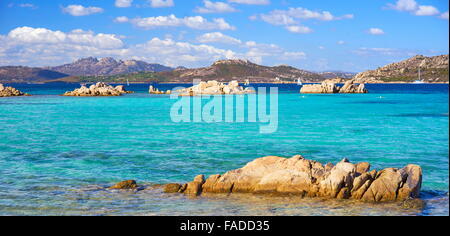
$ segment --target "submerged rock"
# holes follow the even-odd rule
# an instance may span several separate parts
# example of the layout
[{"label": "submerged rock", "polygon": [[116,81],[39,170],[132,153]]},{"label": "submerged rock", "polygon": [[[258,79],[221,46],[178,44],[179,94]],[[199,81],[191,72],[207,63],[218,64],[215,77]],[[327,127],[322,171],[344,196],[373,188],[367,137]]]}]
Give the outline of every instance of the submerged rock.
[{"label": "submerged rock", "polygon": [[360,83],[362,84],[355,83],[355,80],[349,80],[345,82],[345,84],[341,87],[337,86],[336,83],[325,81],[320,84],[315,84],[305,85],[301,87],[300,93],[311,93],[315,94],[336,93],[368,93],[368,91],[365,87],[365,84]]},{"label": "submerged rock", "polygon": [[188,96],[211,95],[225,95],[246,94],[255,93],[254,90],[247,88],[244,89],[237,81],[232,81],[227,84],[215,81],[210,81],[206,82],[202,81],[202,82],[189,88],[174,91],[174,93],[178,93],[181,96]]},{"label": "submerged rock", "polygon": [[263,157],[250,162],[242,168],[230,171],[222,175],[211,175],[206,181],[201,174],[190,182],[179,188],[177,192],[198,195],[204,193],[265,193],[292,194],[304,197],[315,197],[345,199],[354,199],[372,202],[393,201],[401,201],[418,197],[420,192],[422,177],[421,167],[416,165],[409,165],[402,169],[388,168],[378,172],[374,170],[369,172],[371,164],[367,163],[352,164],[346,158],[335,165],[330,164],[324,165],[316,161],[304,159],[300,154],[290,158],[286,158],[274,156]]},{"label": "submerged rock", "polygon": [[92,85],[88,88],[84,85],[79,88],[74,90],[74,91],[67,92],[62,96],[119,96],[126,93],[133,93],[125,90],[123,85],[121,85],[114,87],[105,83],[101,82],[97,83]]},{"label": "submerged rock", "polygon": [[2,84],[0,84],[0,97],[5,97],[22,96],[29,96],[29,95],[18,90],[12,87],[6,87]]},{"label": "submerged rock", "polygon": [[108,188],[108,189],[117,190],[133,190],[138,188],[138,186],[135,180],[126,180],[128,181],[123,181],[116,184]]}]

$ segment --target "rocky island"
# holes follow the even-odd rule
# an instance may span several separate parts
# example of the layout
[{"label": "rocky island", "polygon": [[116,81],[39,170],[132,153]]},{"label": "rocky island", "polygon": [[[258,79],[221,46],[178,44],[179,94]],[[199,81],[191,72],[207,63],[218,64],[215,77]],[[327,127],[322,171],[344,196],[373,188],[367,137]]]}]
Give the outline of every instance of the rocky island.
[{"label": "rocky island", "polygon": [[62,96],[120,96],[127,93],[133,93],[125,90],[123,85],[119,85],[115,87],[112,86],[102,82],[98,82],[98,83],[91,85],[89,88],[83,85],[82,87],[74,90],[75,91],[70,91],[63,94]]},{"label": "rocky island", "polygon": [[301,197],[316,197],[334,199],[351,199],[372,202],[403,201],[418,198],[422,183],[422,170],[420,166],[414,165],[408,165],[402,169],[388,168],[379,171],[375,170],[370,171],[370,164],[365,162],[354,164],[345,159],[335,165],[329,163],[324,165],[316,161],[306,159],[299,154],[290,158],[286,158],[275,156],[270,156],[257,159],[238,169],[230,171],[222,175],[212,175],[207,179],[202,175],[197,176],[193,181],[185,184],[169,184],[164,186],[164,191],[170,193],[182,193],[196,195],[207,193],[259,193],[288,194]]},{"label": "rocky island", "polygon": [[149,93],[152,94],[171,94],[171,90],[164,91],[160,91],[160,90],[151,85],[150,87],[149,85]]},{"label": "rocky island", "polygon": [[368,90],[365,88],[365,84],[361,83],[359,84],[354,80],[349,80],[345,82],[345,84],[341,87],[337,86],[336,83],[334,83],[329,81],[325,81],[320,84],[311,84],[302,86],[300,93],[320,94],[331,93],[368,93]]},{"label": "rocky island", "polygon": [[12,87],[6,87],[2,84],[0,84],[0,97],[4,97],[21,96],[29,96],[29,95],[18,90]]},{"label": "rocky island", "polygon": [[210,95],[229,95],[244,94],[248,94],[255,93],[255,91],[251,89],[247,88],[242,88],[237,81],[232,81],[227,84],[216,81],[212,81],[204,82],[205,81],[200,82],[200,83],[189,88],[174,91],[174,93],[178,93],[181,96],[189,96]]}]

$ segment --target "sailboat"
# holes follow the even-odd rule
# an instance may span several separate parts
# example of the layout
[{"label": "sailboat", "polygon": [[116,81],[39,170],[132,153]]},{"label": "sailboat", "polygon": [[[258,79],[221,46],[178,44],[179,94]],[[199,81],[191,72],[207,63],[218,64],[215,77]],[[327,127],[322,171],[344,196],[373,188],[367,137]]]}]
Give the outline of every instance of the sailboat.
[{"label": "sailboat", "polygon": [[297,81],[297,85],[301,85],[299,86],[303,85],[303,84],[300,78],[298,78]]},{"label": "sailboat", "polygon": [[424,84],[425,83],[421,78],[421,69],[419,66],[418,75],[419,76],[418,80],[417,80],[412,83],[417,84]]},{"label": "sailboat", "polygon": [[127,78],[127,86],[131,85],[129,84],[129,80]]}]

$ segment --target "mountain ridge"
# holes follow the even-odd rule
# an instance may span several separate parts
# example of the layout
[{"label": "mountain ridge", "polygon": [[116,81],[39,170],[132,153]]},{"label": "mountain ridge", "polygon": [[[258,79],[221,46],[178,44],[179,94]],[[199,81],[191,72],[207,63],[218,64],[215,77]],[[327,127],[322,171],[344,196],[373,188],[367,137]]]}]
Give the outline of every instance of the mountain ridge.
[{"label": "mountain ridge", "polygon": [[374,70],[370,70],[359,73],[354,77],[357,81],[364,82],[412,82],[419,79],[419,67],[421,74],[421,79],[427,82],[449,82],[449,54],[427,57],[420,54],[402,61],[389,64],[378,68]]},{"label": "mountain ridge", "polygon": [[94,57],[90,57],[86,58],[82,58],[74,62],[58,66],[45,68],[47,69],[74,76],[83,76],[104,75],[108,76],[138,72],[155,72],[170,71],[174,69],[160,64],[151,64],[143,61],[133,60],[124,60],[126,61],[119,60],[109,57],[98,59]]}]

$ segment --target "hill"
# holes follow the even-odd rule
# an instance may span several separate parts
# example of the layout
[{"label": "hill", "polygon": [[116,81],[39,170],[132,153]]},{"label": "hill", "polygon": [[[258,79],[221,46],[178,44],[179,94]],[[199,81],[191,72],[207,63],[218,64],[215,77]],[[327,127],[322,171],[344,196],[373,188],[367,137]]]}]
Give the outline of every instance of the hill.
[{"label": "hill", "polygon": [[251,82],[291,82],[296,81],[299,77],[304,82],[315,82],[323,80],[324,78],[316,73],[311,72],[284,65],[271,67],[258,65],[244,60],[221,60],[208,67],[192,69],[186,69],[180,68],[176,70],[167,72],[161,72],[157,74],[168,81],[186,82],[190,82],[194,79],[211,80],[215,80],[223,82],[227,82],[233,80],[243,81],[248,80]]},{"label": "hill", "polygon": [[165,66],[158,64],[150,64],[143,61],[131,60],[121,61],[123,60],[116,60],[110,57],[99,59],[93,57],[89,57],[80,59],[72,63],[53,67],[49,67],[48,69],[59,72],[74,76],[84,76],[105,75],[109,76],[139,72],[154,72],[169,71],[173,70],[173,68]]},{"label": "hill", "polygon": [[7,83],[38,83],[45,82],[49,80],[53,80],[63,78],[68,76],[67,74],[40,68],[36,68],[20,66],[7,66],[3,67],[0,67],[0,82]]},{"label": "hill", "polygon": [[358,74],[354,77],[359,81],[372,81],[395,82],[412,82],[418,79],[419,67],[421,71],[421,79],[427,82],[449,82],[449,55],[443,55],[431,57],[422,56],[421,54],[400,62],[393,63],[377,69],[364,72]]}]

